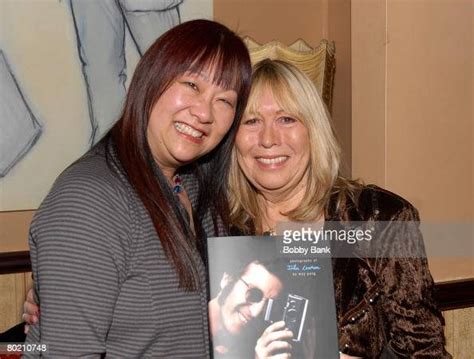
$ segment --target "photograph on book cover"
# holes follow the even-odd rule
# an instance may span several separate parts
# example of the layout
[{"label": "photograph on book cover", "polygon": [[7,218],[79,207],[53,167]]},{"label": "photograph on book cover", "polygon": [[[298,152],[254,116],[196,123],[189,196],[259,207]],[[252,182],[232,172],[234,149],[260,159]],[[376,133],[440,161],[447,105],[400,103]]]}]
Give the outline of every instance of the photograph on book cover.
[{"label": "photograph on book cover", "polygon": [[283,254],[281,250],[281,237],[255,237],[247,236],[243,237],[209,238],[208,243],[209,275],[210,291],[209,316],[214,358],[237,358],[242,359],[260,357],[264,354],[269,356],[286,353],[290,353],[292,358],[339,358],[337,328],[332,274],[331,259],[322,255]]}]

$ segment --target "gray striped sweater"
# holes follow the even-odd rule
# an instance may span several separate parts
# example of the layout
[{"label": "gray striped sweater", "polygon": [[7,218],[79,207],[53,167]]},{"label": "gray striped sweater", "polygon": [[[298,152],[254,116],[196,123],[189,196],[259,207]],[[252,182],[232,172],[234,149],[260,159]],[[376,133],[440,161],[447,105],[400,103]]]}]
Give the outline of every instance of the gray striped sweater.
[{"label": "gray striped sweater", "polygon": [[[80,356],[122,358],[205,358],[209,356],[209,344],[207,310],[207,295],[205,291],[191,293],[180,290],[176,273],[165,256],[149,215],[120,168],[107,166],[104,146],[97,146],[85,156],[65,170],[58,178],[34,217],[30,231],[30,248],[35,287],[41,306],[41,315],[39,324],[32,326],[25,342],[47,344],[46,357],[71,357]],[[199,268],[203,283],[207,283],[205,268],[201,260]],[[198,190],[187,186],[188,192],[192,198]],[[37,352],[27,356],[37,356]],[[112,157],[117,155],[111,150]]]}]

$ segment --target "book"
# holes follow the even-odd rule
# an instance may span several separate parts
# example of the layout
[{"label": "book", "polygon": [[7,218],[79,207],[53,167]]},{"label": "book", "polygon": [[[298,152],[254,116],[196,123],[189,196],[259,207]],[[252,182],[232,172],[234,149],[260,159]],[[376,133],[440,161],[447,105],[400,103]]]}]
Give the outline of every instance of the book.
[{"label": "book", "polygon": [[260,356],[290,353],[292,358],[300,358],[307,359],[320,358],[324,359],[339,358],[336,314],[330,254],[304,252],[295,247],[293,252],[283,248],[282,236],[243,236],[239,237],[213,237],[208,239],[209,289],[210,293],[209,312],[213,358],[256,358],[256,351]]}]

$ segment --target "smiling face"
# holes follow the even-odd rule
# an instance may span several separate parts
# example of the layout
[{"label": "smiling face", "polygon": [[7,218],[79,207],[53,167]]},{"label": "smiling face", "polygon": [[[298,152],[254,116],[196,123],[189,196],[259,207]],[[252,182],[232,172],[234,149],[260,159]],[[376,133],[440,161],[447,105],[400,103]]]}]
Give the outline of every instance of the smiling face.
[{"label": "smiling face", "polygon": [[[251,263],[241,277],[233,281],[229,279],[222,285],[233,285],[233,287],[226,297],[220,309],[222,324],[226,331],[231,334],[237,334],[255,318],[261,314],[268,299],[276,297],[281,292],[283,285],[279,278],[267,270],[262,264],[256,263]],[[249,302],[249,290],[257,290],[261,291],[262,297],[260,301],[256,303]]]},{"label": "smiling face", "polygon": [[254,110],[244,114],[237,133],[235,142],[236,158],[241,169],[249,181],[261,192],[271,192],[275,191],[289,193],[303,184],[307,175],[310,158],[310,144],[308,131],[304,124],[294,115],[287,113],[277,102],[269,88],[262,90],[258,96]]},{"label": "smiling face", "polygon": [[147,129],[147,139],[154,158],[166,176],[171,177],[176,169],[197,159],[208,153],[215,148],[229,130],[234,119],[237,100],[237,93],[233,90],[227,90],[213,83],[214,74],[209,70],[205,70],[198,74],[192,73],[186,73],[176,78],[160,97],[152,108]]}]

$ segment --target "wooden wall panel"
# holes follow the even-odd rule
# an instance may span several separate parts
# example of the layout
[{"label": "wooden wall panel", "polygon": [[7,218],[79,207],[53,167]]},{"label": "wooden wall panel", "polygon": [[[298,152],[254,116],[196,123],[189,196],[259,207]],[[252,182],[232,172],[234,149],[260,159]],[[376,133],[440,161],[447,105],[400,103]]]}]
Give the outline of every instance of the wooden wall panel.
[{"label": "wooden wall panel", "polygon": [[12,274],[0,275],[0,333],[20,322],[23,311],[23,304],[27,291],[31,286],[31,273],[18,273]]},{"label": "wooden wall panel", "polygon": [[447,349],[449,353],[451,353],[454,359],[467,359],[472,358],[472,354],[474,351],[474,341],[472,340],[474,337],[474,307],[443,312],[445,320],[445,332],[447,343]]}]

